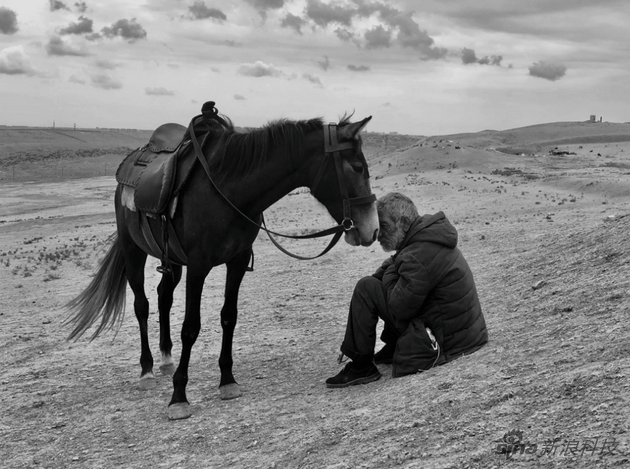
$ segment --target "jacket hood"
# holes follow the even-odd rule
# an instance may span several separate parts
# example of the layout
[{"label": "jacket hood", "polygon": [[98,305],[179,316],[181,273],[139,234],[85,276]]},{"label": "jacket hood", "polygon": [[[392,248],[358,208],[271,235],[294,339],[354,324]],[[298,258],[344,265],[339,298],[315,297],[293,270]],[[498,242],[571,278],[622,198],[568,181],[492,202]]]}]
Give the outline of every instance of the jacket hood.
[{"label": "jacket hood", "polygon": [[453,225],[449,221],[441,211],[433,215],[427,214],[417,218],[412,224],[408,231],[402,244],[401,249],[411,243],[422,242],[430,242],[442,245],[451,248],[457,247],[458,236],[457,231]]}]

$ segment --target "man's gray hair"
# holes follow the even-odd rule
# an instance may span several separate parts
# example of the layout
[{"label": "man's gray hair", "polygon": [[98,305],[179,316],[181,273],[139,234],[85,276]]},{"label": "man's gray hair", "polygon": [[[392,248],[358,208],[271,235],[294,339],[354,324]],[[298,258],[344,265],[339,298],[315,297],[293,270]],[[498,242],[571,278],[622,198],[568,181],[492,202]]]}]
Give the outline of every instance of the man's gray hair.
[{"label": "man's gray hair", "polygon": [[396,192],[391,192],[381,197],[377,202],[377,209],[379,214],[386,213],[396,221],[401,220],[404,216],[411,222],[415,220],[418,216],[418,211],[413,201],[403,194]]}]

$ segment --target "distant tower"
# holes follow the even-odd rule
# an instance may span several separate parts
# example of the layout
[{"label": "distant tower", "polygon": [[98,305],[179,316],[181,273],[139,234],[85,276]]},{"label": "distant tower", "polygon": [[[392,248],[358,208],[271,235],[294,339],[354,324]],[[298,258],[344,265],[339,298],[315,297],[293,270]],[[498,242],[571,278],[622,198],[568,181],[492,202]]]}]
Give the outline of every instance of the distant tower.
[{"label": "distant tower", "polygon": [[594,123],[595,121],[596,123],[596,115],[590,115],[590,122]]},{"label": "distant tower", "polygon": [[53,129],[55,129],[55,122],[53,119]]}]

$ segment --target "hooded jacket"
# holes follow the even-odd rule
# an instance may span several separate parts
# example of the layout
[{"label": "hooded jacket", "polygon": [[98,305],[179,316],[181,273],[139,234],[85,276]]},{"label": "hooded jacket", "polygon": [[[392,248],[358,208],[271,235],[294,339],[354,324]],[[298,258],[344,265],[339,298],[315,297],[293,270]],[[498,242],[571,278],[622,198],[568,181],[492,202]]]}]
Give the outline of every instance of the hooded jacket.
[{"label": "hooded jacket", "polygon": [[[393,376],[400,376],[425,370],[475,351],[487,343],[488,336],[472,273],[457,245],[458,236],[455,228],[448,220],[442,211],[434,215],[419,217],[412,223],[397,253],[385,261],[374,275],[382,281],[390,315],[394,318],[395,324],[400,335],[393,359]],[[429,327],[435,338],[434,344],[425,329]]]}]

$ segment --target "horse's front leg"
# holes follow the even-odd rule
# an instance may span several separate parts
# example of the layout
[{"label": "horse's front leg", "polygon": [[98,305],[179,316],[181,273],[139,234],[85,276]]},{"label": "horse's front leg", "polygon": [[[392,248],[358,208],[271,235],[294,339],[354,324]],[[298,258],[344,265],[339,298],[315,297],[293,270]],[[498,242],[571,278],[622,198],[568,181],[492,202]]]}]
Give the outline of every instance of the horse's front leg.
[{"label": "horse's front leg", "polygon": [[250,260],[252,252],[251,247],[237,256],[227,263],[227,273],[224,305],[221,311],[221,324],[223,331],[222,345],[219,360],[219,364],[221,372],[221,377],[219,389],[221,399],[231,399],[240,397],[242,393],[239,386],[236,382],[232,373],[233,360],[232,359],[232,348],[234,332],[236,326],[238,313],[237,308],[238,295],[240,286]]},{"label": "horse's front leg", "polygon": [[161,358],[160,369],[163,374],[173,375],[175,369],[175,365],[172,356],[172,342],[170,332],[170,312],[173,301],[173,292],[181,279],[182,271],[182,267],[178,265],[171,265],[172,273],[165,273],[162,278],[157,288],[160,329],[160,344]]},{"label": "horse's front leg", "polygon": [[200,315],[200,305],[204,281],[210,269],[193,264],[189,264],[187,268],[186,285],[186,310],[181,332],[182,350],[179,365],[173,376],[173,382],[174,388],[172,398],[169,404],[168,412],[168,416],[170,420],[184,419],[191,416],[190,408],[186,395],[186,388],[188,380],[188,370],[192,348],[197,339],[201,328]]}]

